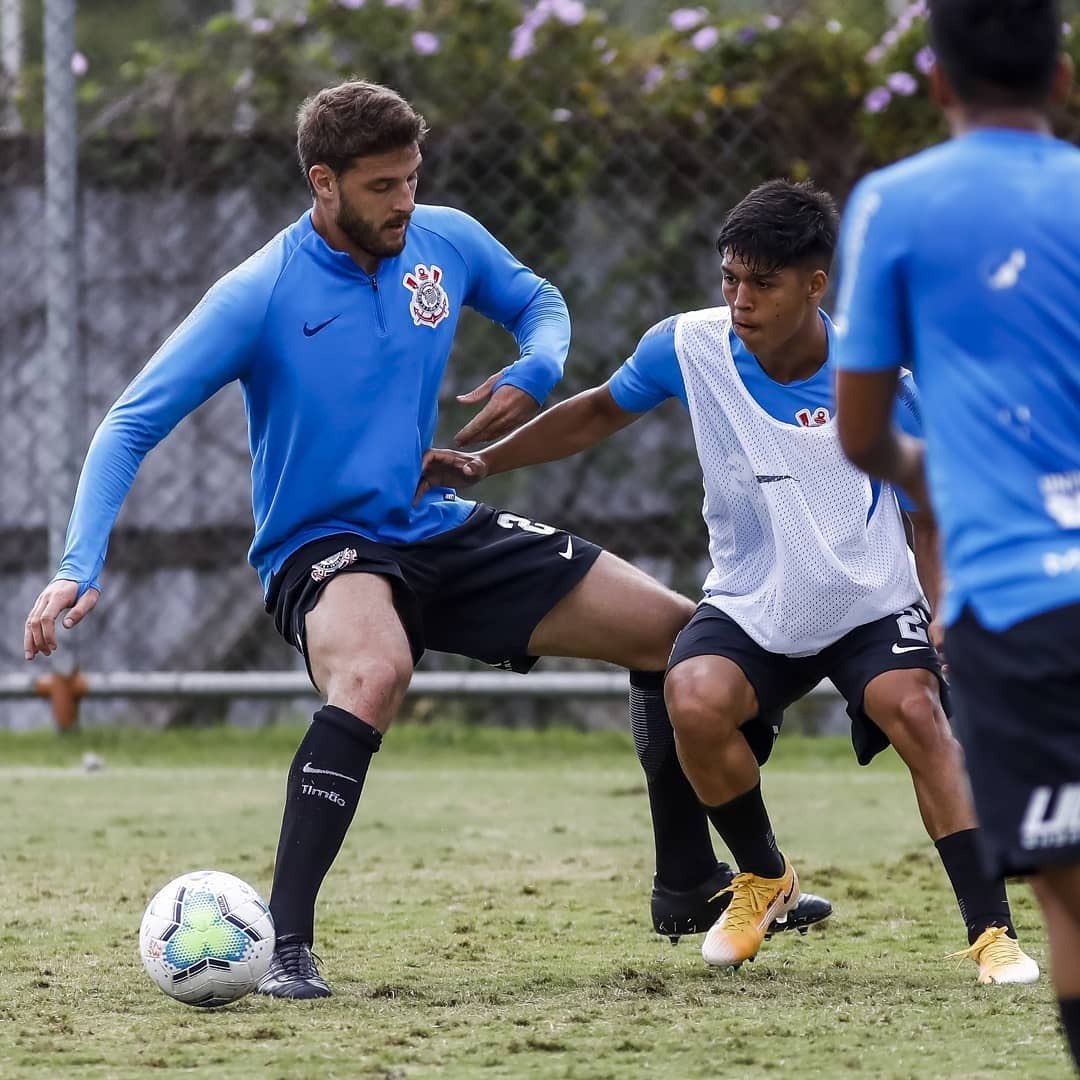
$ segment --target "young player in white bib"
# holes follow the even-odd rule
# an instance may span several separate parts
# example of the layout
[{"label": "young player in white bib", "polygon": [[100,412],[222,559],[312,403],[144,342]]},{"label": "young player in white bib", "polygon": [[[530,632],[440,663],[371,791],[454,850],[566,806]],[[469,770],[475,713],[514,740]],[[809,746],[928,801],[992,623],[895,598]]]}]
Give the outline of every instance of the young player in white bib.
[{"label": "young player in white bib", "polygon": [[[764,803],[752,735],[827,677],[847,699],[856,756],[862,765],[891,743],[910,769],[922,818],[954,887],[981,983],[1033,982],[1039,969],[1016,942],[1003,880],[987,877],[978,857],[976,824],[961,752],[947,721],[948,698],[928,612],[938,597],[936,537],[917,508],[907,505],[922,584],[907,544],[902,494],[863,475],[844,458],[833,422],[832,324],[821,309],[839,225],[833,199],[809,186],[773,180],[750,193],[727,217],[719,237],[725,305],[674,316],[654,326],[608,382],[565,401],[477,455],[435,450],[427,455],[424,484],[472,483],[489,474],[566,457],[600,441],[672,396],[689,411],[702,472],[712,568],[697,612],[677,640],[667,668],[665,695],[684,770],[740,871],[726,891],[729,905],[704,939],[703,955],[711,965],[736,966],[756,955],[773,920],[780,919],[799,898],[797,871],[778,848]],[[918,429],[918,402],[910,377],[903,380],[895,420],[910,432]]]}]

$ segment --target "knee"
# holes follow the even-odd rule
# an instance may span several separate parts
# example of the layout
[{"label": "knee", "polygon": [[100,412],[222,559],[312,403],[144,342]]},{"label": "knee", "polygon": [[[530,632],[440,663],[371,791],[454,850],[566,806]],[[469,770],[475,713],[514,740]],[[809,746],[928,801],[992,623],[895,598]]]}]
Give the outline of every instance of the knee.
[{"label": "knee", "polygon": [[936,678],[933,674],[920,672],[918,678],[907,680],[881,701],[870,715],[885,732],[899,751],[905,751],[904,756],[932,756],[937,760],[962,756],[959,744],[954,737],[941,705]]},{"label": "knee", "polygon": [[739,686],[736,680],[725,679],[696,665],[692,660],[679,664],[669,672],[665,684],[665,699],[673,728],[681,739],[722,739],[734,736],[740,726],[753,714],[753,706],[747,699],[746,688]]},{"label": "knee", "polygon": [[402,700],[410,682],[413,667],[393,658],[377,656],[351,656],[330,667],[324,688],[328,702],[350,711],[378,727],[382,727],[382,718],[387,722]]}]

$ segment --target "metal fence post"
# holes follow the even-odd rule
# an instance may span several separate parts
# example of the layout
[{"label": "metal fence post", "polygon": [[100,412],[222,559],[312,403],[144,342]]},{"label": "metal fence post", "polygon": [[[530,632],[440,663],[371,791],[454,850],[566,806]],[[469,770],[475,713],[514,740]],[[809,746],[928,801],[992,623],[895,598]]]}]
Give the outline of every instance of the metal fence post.
[{"label": "metal fence post", "polygon": [[16,132],[21,131],[21,120],[14,98],[21,75],[23,53],[22,0],[0,0],[0,80],[0,84],[8,99],[0,117],[0,130]]},{"label": "metal fence post", "polygon": [[[45,122],[44,265],[46,332],[42,371],[49,391],[45,413],[41,420],[43,486],[47,494],[49,573],[55,572],[63,554],[67,521],[75,488],[84,424],[79,332],[80,259],[78,221],[78,144],[75,79],[73,67],[76,0],[44,0],[44,110]],[[65,668],[73,667],[78,661],[70,638],[61,656]]]}]

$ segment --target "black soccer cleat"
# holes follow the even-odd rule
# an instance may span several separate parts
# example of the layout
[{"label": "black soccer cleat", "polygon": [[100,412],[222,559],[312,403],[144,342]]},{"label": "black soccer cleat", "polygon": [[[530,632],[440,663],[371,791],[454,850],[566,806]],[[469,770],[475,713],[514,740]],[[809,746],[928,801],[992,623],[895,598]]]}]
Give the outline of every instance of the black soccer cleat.
[{"label": "black soccer cleat", "polygon": [[289,941],[277,943],[268,971],[259,982],[256,988],[257,993],[278,998],[295,999],[312,999],[330,997],[331,993],[329,986],[319,974],[310,944],[303,941]]},{"label": "black soccer cleat", "polygon": [[[651,912],[655,933],[669,937],[673,945],[678,943],[680,936],[707,932],[724,911],[732,895],[724,891],[735,877],[735,871],[726,863],[720,862],[711,876],[698,887],[685,891],[670,890],[655,877],[651,897]],[[810,926],[829,917],[832,912],[832,905],[827,899],[804,892],[796,905],[788,914],[785,921],[771,923],[765,938],[784,930],[796,930],[805,935]]]}]

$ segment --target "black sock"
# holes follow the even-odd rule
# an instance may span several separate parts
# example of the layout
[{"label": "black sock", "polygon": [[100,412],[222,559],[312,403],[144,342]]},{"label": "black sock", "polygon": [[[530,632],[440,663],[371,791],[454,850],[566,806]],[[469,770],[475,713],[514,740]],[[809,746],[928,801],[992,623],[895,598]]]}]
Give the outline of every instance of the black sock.
[{"label": "black sock", "polygon": [[286,799],[276,859],[270,906],[279,940],[313,941],[315,900],[324,878],[339,851],[356,809],[372,754],[380,748],[381,732],[346,711],[329,705],[318,710],[295,755],[287,781]]},{"label": "black sock", "polygon": [[1016,937],[1003,878],[991,878],[985,871],[978,847],[978,828],[957,831],[936,841],[936,846],[955,893],[959,908],[967,928],[969,944],[973,943],[980,934],[990,926],[1005,926],[1010,937]]},{"label": "black sock", "polygon": [[630,716],[635,748],[646,778],[653,827],[657,878],[671,890],[686,891],[702,883],[715,871],[717,860],[704,811],[678,760],[673,731],[664,701],[662,672],[630,671]]},{"label": "black sock", "polygon": [[706,813],[719,834],[731,851],[740,871],[770,878],[780,877],[784,873],[785,861],[777,846],[769,818],[763,801],[760,782],[754,788],[730,801],[715,807],[706,807]]},{"label": "black sock", "polygon": [[1080,1071],[1080,998],[1058,999],[1061,1022],[1069,1049],[1075,1066]]}]

